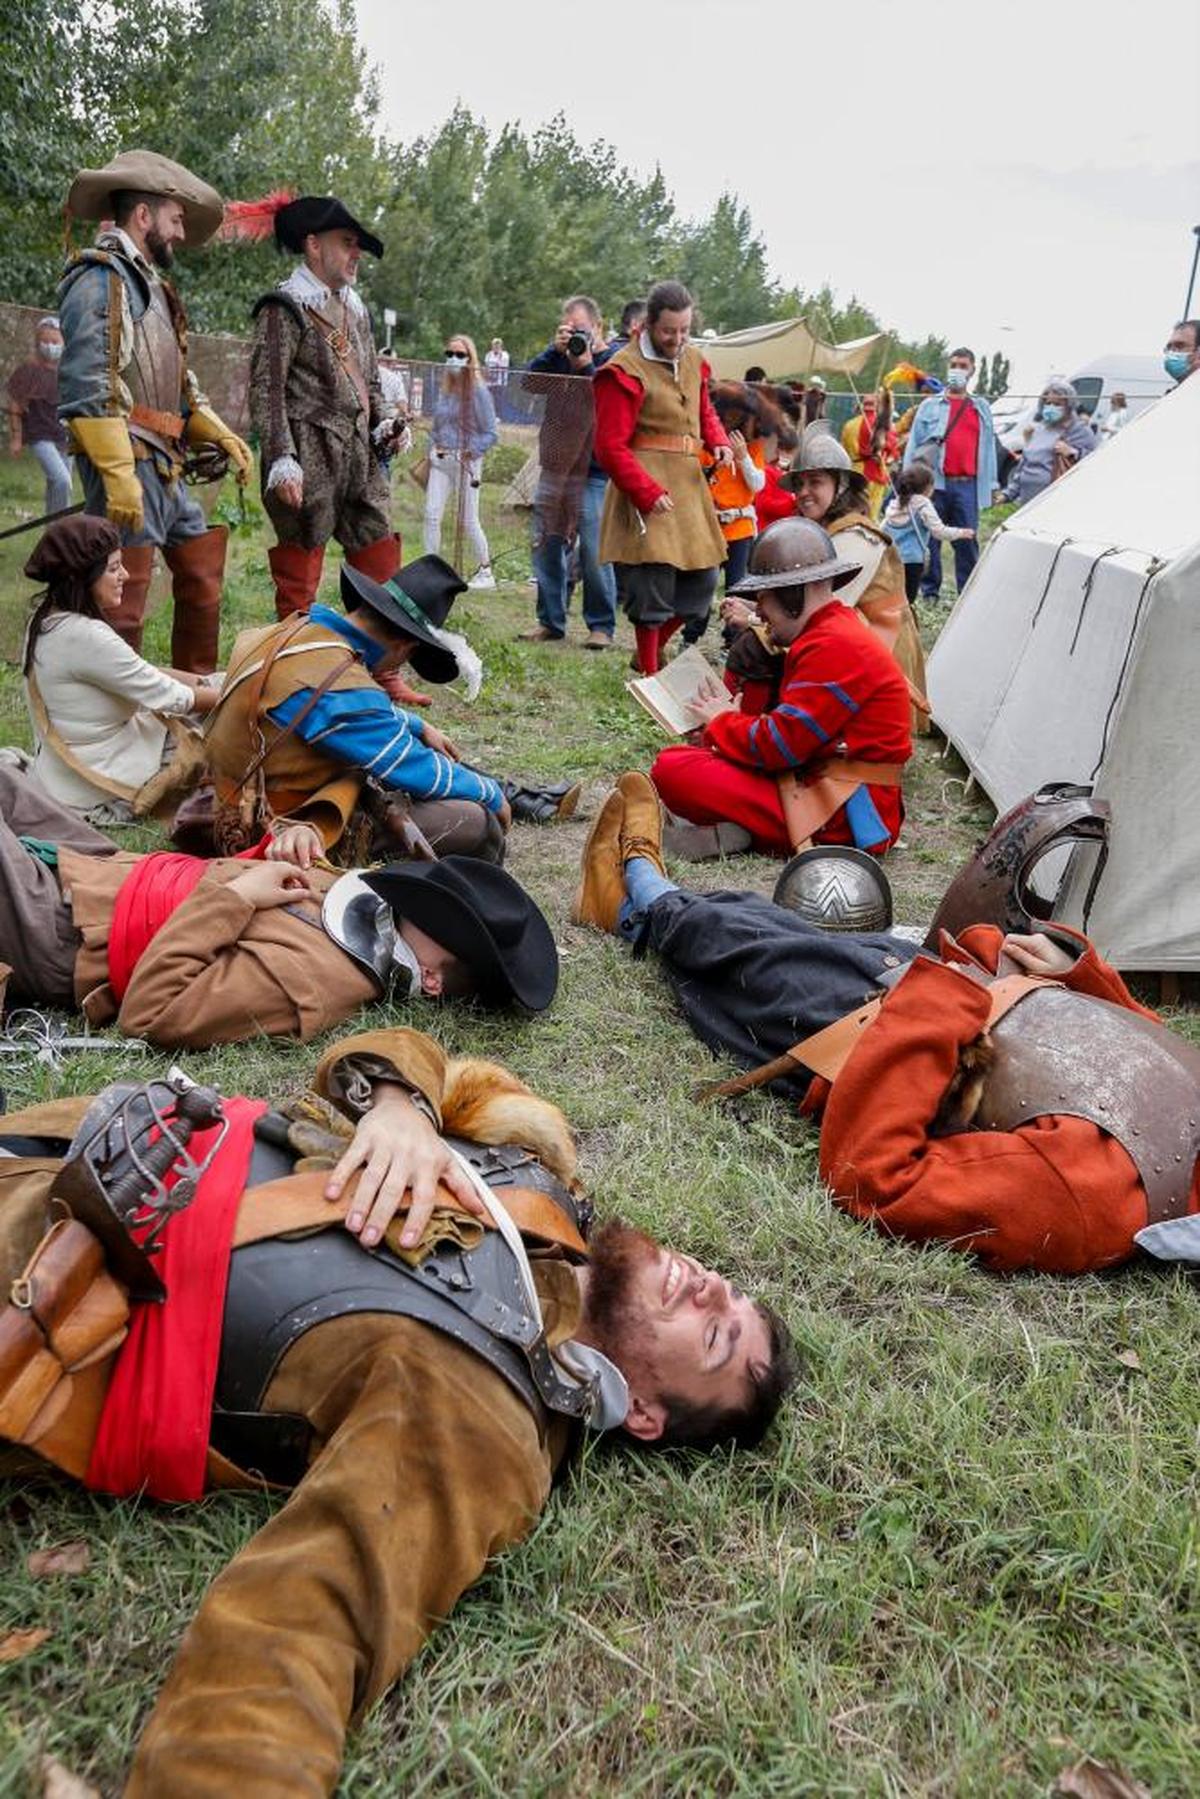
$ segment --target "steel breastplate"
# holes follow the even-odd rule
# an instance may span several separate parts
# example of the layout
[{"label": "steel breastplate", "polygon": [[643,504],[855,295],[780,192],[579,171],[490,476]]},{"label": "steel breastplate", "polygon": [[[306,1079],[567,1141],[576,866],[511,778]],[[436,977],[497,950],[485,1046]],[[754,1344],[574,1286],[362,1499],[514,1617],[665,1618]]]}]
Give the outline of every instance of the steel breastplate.
[{"label": "steel breastplate", "polygon": [[976,1125],[1010,1131],[1040,1116],[1056,1114],[1086,1118],[1120,1143],[1133,1162],[1146,1193],[1150,1223],[1176,1217],[1187,1211],[1195,1162],[1200,1150],[1200,1050],[1159,1024],[1121,1006],[1054,986],[1031,991],[991,1028],[996,1057],[985,1079]]},{"label": "steel breastplate", "polygon": [[[230,1263],[212,1427],[212,1445],[235,1462],[288,1485],[301,1476],[307,1457],[308,1431],[304,1420],[260,1410],[271,1379],[288,1349],[313,1326],[348,1314],[380,1313],[416,1319],[464,1344],[494,1368],[541,1420],[546,1408],[567,1411],[570,1403],[528,1305],[515,1259],[498,1232],[488,1230],[475,1248],[438,1247],[415,1269],[383,1247],[367,1253],[345,1230],[334,1228],[303,1237],[267,1239],[235,1250]],[[577,1227],[586,1232],[589,1213],[533,1154],[516,1146],[493,1147],[447,1138],[476,1168],[488,1186],[518,1185],[547,1193]],[[290,1172],[292,1152],[258,1140],[246,1182],[249,1188]]]},{"label": "steel breastplate", "polygon": [[[148,305],[132,322],[133,355],[123,375],[134,405],[157,412],[180,413],[184,373],[184,359],[161,282],[151,283]],[[166,450],[173,447],[169,441],[146,426],[131,422],[131,433]]]}]

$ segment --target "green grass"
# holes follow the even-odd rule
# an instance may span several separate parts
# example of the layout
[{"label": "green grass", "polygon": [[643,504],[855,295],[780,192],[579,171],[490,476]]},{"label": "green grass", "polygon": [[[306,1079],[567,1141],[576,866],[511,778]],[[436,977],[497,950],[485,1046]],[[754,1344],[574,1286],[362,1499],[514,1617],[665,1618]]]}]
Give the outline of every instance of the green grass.
[{"label": "green grass", "polygon": [[[723,1267],[783,1307],[804,1348],[804,1380],[777,1436],[761,1454],[636,1460],[601,1449],[575,1467],[527,1545],[498,1564],[348,1745],[342,1794],[671,1795],[1039,1795],[1082,1750],[1129,1769],[1160,1799],[1199,1788],[1200,1538],[1197,1528],[1200,1362],[1194,1286],[1140,1267],[1101,1279],[991,1278],[952,1253],[893,1244],[833,1212],[815,1176],[815,1137],[783,1102],[752,1095],[723,1111],[696,1109],[689,1088],[714,1065],[679,1023],[658,970],[566,920],[585,818],[562,827],[516,830],[511,862],[553,919],[564,960],[561,998],[535,1023],[436,1011],[420,1018],[451,1049],[497,1055],[565,1108],[579,1130],[584,1172],[596,1199]],[[53,1634],[37,1655],[5,1669],[0,1793],[34,1790],[38,1754],[50,1752],[113,1794],[178,1638],[208,1582],[269,1511],[266,1501],[225,1495],[188,1511],[100,1501],[77,1491],[11,1481],[2,1491],[1,1627],[44,1624]],[[439,695],[434,713],[484,765],[550,778],[573,771],[586,781],[587,814],[622,767],[647,764],[660,740],[623,695],[628,627],[618,656],[514,644],[532,618],[524,522],[503,519],[496,484],[484,486],[485,515],[508,587],[455,608],[490,671],[476,707]],[[987,806],[964,804],[962,772],[925,743],[916,758],[904,848],[889,863],[901,920],[924,921],[953,866],[989,824]],[[297,1047],[256,1044],[186,1058],[192,1073],[266,1095],[294,1084],[313,1057]],[[262,523],[234,533],[227,634],[269,614]],[[25,1065],[5,1071],[14,1102],[111,1078],[122,1058],[75,1057],[58,1076]],[[85,1535],[93,1565],[79,1578],[32,1582],[23,1569],[30,1549]],[[696,871],[702,884],[772,888],[775,865],[748,858]],[[0,546],[0,621],[12,646],[25,591],[11,546]],[[0,740],[26,736],[17,677],[0,671]],[[36,511],[36,490],[21,469],[4,471],[0,498]],[[400,498],[400,520],[415,555],[419,499],[411,485]],[[150,628],[150,653],[166,653],[163,616]],[[1141,1373],[1115,1359],[1134,1348]]]}]

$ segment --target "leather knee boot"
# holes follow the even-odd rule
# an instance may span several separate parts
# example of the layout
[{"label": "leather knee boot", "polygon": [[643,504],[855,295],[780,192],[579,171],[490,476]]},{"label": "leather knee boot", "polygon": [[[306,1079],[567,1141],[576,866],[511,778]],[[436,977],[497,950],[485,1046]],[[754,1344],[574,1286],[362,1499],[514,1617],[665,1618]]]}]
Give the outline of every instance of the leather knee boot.
[{"label": "leather knee boot", "polygon": [[396,574],[401,565],[401,542],[398,534],[390,534],[356,550],[346,552],[345,561],[348,565],[365,574],[370,578],[382,584]]},{"label": "leather knee boot", "polygon": [[153,544],[123,546],[121,554],[127,577],[123,590],[120,606],[116,613],[106,614],[106,620],[133,649],[140,653],[143,631],[143,625],[155,549]]},{"label": "leather knee boot", "polygon": [[324,555],[324,545],[309,548],[294,544],[277,543],[268,550],[268,561],[275,587],[275,606],[278,619],[282,621],[297,612],[307,612],[315,599],[321,578]]},{"label": "leather knee boot", "polygon": [[228,527],[215,525],[202,534],[165,547],[163,553],[172,574],[174,605],[172,640],[172,666],[189,673],[204,674],[213,672],[217,665],[222,584],[228,537]]}]

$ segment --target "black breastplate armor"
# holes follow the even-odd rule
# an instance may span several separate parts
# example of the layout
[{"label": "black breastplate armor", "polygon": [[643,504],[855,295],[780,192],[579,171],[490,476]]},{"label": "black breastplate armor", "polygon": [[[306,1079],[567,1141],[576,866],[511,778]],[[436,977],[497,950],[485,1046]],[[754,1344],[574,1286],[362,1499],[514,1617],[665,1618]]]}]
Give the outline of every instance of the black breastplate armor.
[{"label": "black breastplate armor", "polygon": [[[307,1461],[308,1429],[304,1420],[260,1410],[271,1379],[288,1349],[314,1325],[358,1312],[414,1318],[466,1345],[497,1371],[541,1419],[545,1407],[579,1417],[588,1413],[589,1391],[562,1381],[529,1306],[515,1258],[498,1231],[487,1230],[475,1248],[438,1247],[415,1269],[384,1247],[368,1252],[341,1226],[298,1237],[268,1239],[234,1250],[230,1264],[212,1431],[212,1445],[232,1460],[284,1485],[298,1480]],[[582,1232],[590,1221],[586,1210],[538,1159],[516,1145],[495,1148],[449,1138],[491,1187],[519,1186],[544,1191]],[[253,1186],[291,1172],[292,1152],[256,1138],[247,1184]]]}]

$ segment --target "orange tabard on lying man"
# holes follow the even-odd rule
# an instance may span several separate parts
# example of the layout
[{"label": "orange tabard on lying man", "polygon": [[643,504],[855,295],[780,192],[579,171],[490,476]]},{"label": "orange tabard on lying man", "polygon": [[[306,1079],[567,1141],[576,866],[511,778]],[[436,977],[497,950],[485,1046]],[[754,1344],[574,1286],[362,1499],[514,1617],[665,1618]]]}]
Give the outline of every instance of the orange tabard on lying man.
[{"label": "orange tabard on lying man", "polygon": [[[1014,1130],[969,1130],[936,1137],[932,1130],[963,1051],[978,1039],[989,1021],[989,993],[947,963],[918,958],[894,988],[832,1085],[814,1080],[804,1102],[806,1111],[821,1109],[820,1169],[841,1208],[895,1236],[952,1243],[1001,1272],[1030,1267],[1064,1274],[1099,1269],[1128,1260],[1137,1250],[1133,1238],[1148,1222],[1146,1194],[1130,1156],[1113,1137],[1085,1118],[1063,1115],[1042,1116]],[[1121,978],[1082,937],[1083,954],[1058,981],[1069,990],[1113,1003],[1151,1019],[1156,1016],[1133,1000]],[[995,973],[1003,934],[993,926],[978,926],[960,935],[961,948]],[[1200,1211],[1200,1197],[1193,1168],[1188,1211]],[[1056,925],[1057,936],[1076,936]]]}]

